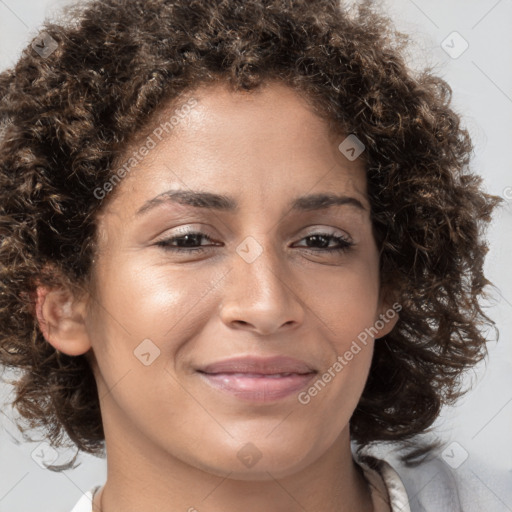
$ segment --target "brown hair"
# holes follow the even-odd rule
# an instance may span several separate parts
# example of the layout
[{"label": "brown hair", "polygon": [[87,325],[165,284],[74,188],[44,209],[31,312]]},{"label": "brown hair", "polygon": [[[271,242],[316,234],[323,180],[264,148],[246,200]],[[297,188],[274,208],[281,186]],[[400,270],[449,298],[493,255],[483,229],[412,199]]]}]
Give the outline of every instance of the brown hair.
[{"label": "brown hair", "polygon": [[34,316],[34,294],[37,284],[58,286],[64,277],[70,285],[86,288],[95,252],[96,218],[102,204],[93,192],[110,179],[117,160],[163,104],[200,85],[223,80],[237,90],[251,90],[268,81],[276,79],[300,92],[334,128],[357,136],[367,149],[361,156],[366,166],[373,227],[380,252],[381,285],[391,286],[401,307],[400,318],[392,332],[376,344],[369,379],[351,422],[352,438],[362,445],[378,441],[404,441],[430,427],[443,407],[462,395],[461,375],[486,355],[486,341],[481,329],[495,325],[484,313],[478,300],[489,282],[482,273],[487,246],[482,234],[499,199],[483,192],[480,178],[468,169],[473,143],[451,106],[451,88],[430,69],[414,72],[406,65],[403,54],[408,38],[394,29],[390,20],[367,3],[351,8],[335,0],[95,0],[75,7],[59,23],[47,21],[42,29],[58,43],[54,51],[43,58],[29,44],[13,68],[0,73],[0,120],[10,120],[0,147],[0,361],[5,367],[23,370],[15,385],[15,406],[31,428],[43,428],[52,444],[61,445],[64,432],[83,452],[100,453],[104,437],[95,380],[85,356],[70,357],[58,352],[44,339]]}]

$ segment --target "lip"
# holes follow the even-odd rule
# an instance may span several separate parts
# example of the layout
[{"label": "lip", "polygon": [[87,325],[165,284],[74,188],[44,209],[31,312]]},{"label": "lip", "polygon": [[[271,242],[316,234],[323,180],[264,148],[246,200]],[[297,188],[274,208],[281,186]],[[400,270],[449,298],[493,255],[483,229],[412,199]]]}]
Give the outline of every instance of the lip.
[{"label": "lip", "polygon": [[281,399],[297,392],[306,386],[318,372],[304,361],[283,356],[269,358],[247,357],[239,357],[210,364],[197,370],[203,380],[213,388],[230,394],[240,399],[256,402],[268,402]]},{"label": "lip", "polygon": [[210,374],[217,373],[255,373],[265,375],[284,373],[294,373],[303,374],[316,372],[316,369],[301,360],[295,358],[283,356],[266,357],[246,356],[241,357],[236,357],[216,362],[199,368],[199,371]]}]

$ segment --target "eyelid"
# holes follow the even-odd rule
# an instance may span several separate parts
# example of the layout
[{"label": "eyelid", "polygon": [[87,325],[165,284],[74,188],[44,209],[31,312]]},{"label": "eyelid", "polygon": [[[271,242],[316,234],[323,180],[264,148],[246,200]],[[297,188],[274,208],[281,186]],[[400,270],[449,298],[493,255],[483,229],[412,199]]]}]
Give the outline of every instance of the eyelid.
[{"label": "eyelid", "polygon": [[315,228],[300,236],[305,237],[320,234],[327,234],[338,235],[343,236],[349,239],[353,238],[345,231],[339,228],[334,227],[330,226],[320,225],[315,225]]},{"label": "eyelid", "polygon": [[214,238],[213,231],[208,225],[200,224],[189,224],[185,226],[178,226],[169,230],[167,230],[160,236],[155,240],[157,242],[162,240],[166,240],[191,234],[200,234]]}]

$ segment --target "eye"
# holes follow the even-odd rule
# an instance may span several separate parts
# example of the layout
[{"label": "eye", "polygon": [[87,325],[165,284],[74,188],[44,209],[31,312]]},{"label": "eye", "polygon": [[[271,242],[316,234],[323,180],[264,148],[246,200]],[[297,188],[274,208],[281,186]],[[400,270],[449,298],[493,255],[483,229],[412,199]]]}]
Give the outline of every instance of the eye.
[{"label": "eye", "polygon": [[[303,238],[302,240],[307,240],[307,247],[311,248],[313,245],[312,252],[340,252],[345,251],[352,247],[355,244],[347,238],[343,236],[332,233],[314,233]],[[329,247],[330,242],[335,242],[335,247]],[[315,244],[320,247],[315,248]]]},{"label": "eye", "polygon": [[192,232],[159,241],[155,245],[162,247],[167,250],[179,252],[203,252],[206,248],[199,243],[203,239],[213,243],[213,239],[204,233],[198,232]]},{"label": "eye", "polygon": [[[206,234],[201,232],[190,232],[156,242],[156,246],[163,247],[165,250],[178,252],[199,253],[204,252],[208,248],[220,244],[212,243],[205,245],[201,244],[201,241],[214,242],[212,238]],[[341,252],[347,250],[355,244],[343,236],[332,233],[315,233],[307,236],[302,239],[307,241],[307,249],[311,249],[313,253],[324,252]],[[329,245],[334,242],[334,246]]]}]

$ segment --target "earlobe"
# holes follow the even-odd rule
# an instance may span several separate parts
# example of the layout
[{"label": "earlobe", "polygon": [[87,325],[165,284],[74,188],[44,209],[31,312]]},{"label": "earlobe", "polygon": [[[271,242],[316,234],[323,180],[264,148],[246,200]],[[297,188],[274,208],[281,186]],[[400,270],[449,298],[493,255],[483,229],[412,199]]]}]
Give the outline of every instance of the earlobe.
[{"label": "earlobe", "polygon": [[45,339],[57,350],[68,355],[75,356],[86,353],[91,347],[85,324],[85,306],[83,301],[77,301],[68,290],[62,288],[56,289],[49,289],[43,286],[38,286],[35,311],[40,329]]},{"label": "earlobe", "polygon": [[385,336],[391,332],[395,326],[398,321],[399,317],[398,309],[396,309],[397,302],[392,307],[388,307],[384,309],[379,316],[375,324],[379,332],[376,338],[381,338]]},{"label": "earlobe", "polygon": [[376,320],[375,326],[379,332],[376,338],[381,338],[391,332],[399,320],[399,313],[402,309],[402,307],[394,293],[393,293],[388,290],[383,290],[381,297],[381,305],[378,318]]}]

